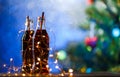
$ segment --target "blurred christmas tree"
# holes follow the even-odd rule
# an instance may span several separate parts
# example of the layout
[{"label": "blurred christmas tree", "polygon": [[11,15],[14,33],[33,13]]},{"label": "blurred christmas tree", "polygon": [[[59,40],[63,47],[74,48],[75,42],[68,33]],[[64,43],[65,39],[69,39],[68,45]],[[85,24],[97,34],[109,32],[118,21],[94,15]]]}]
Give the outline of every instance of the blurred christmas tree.
[{"label": "blurred christmas tree", "polygon": [[105,71],[120,72],[120,0],[88,0],[89,6],[86,10],[86,13],[88,17],[88,21],[80,26],[83,30],[89,31],[89,33],[88,37],[86,37],[84,42],[80,42],[79,44],[73,45],[72,44],[68,46],[67,51],[68,54],[70,58],[71,62],[71,67],[77,71],[84,73],[88,73],[92,71]]}]

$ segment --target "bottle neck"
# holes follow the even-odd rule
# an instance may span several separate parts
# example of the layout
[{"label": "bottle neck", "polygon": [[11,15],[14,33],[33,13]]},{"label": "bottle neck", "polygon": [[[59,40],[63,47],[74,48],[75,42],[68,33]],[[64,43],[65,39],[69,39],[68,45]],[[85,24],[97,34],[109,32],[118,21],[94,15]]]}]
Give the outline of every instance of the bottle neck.
[{"label": "bottle neck", "polygon": [[38,19],[37,24],[36,30],[39,29],[41,29],[40,19],[39,21]]},{"label": "bottle neck", "polygon": [[33,30],[33,21],[28,18],[26,20],[25,27],[25,31],[28,30]]},{"label": "bottle neck", "polygon": [[25,31],[33,30],[33,25],[29,25],[31,26],[25,26]]},{"label": "bottle neck", "polygon": [[41,24],[42,30],[45,30],[46,29],[45,24],[45,20],[41,20]]},{"label": "bottle neck", "polygon": [[44,20],[41,20],[41,19],[37,21],[37,27],[36,28],[40,30],[46,29]]},{"label": "bottle neck", "polygon": [[30,30],[34,30],[33,27],[34,25],[32,21],[30,23]]}]

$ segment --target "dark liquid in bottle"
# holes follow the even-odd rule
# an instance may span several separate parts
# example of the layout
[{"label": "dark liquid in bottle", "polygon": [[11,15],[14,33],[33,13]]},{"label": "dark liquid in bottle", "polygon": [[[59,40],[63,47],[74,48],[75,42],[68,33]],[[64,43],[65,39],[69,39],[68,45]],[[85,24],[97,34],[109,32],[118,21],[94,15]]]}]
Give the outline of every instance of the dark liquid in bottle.
[{"label": "dark liquid in bottle", "polygon": [[32,47],[32,39],[34,32],[33,30],[29,30],[25,31],[25,34],[23,35],[22,42],[22,51],[23,49],[22,53],[23,63],[22,68],[22,72],[27,73],[31,73],[31,72],[33,61]]},{"label": "dark liquid in bottle", "polygon": [[44,29],[42,30],[37,30],[34,41],[34,45],[35,59],[35,64],[36,62],[35,69],[35,73],[48,74],[49,72],[48,68],[46,66],[48,65],[48,61],[49,47],[49,37],[46,30]]}]

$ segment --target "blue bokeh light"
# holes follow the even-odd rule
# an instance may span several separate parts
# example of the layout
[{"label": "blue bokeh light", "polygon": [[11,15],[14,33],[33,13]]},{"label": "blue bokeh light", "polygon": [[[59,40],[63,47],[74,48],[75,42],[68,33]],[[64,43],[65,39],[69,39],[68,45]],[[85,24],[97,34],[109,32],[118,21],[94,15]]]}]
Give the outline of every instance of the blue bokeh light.
[{"label": "blue bokeh light", "polygon": [[92,72],[92,68],[87,68],[86,71],[86,73],[91,73]]},{"label": "blue bokeh light", "polygon": [[116,37],[120,36],[120,29],[118,28],[113,28],[112,33],[113,36]]}]

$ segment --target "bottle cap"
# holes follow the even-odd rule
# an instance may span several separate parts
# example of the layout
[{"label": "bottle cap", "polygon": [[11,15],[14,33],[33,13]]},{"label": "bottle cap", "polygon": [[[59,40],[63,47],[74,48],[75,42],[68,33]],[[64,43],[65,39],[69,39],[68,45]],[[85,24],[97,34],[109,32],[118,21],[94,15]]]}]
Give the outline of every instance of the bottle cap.
[{"label": "bottle cap", "polygon": [[26,20],[25,25],[28,26],[30,25],[30,21],[29,16],[26,16]]},{"label": "bottle cap", "polygon": [[38,16],[38,22],[40,22],[41,18],[42,17]]}]

